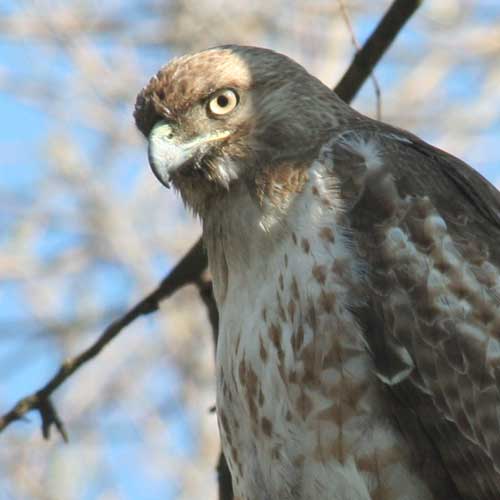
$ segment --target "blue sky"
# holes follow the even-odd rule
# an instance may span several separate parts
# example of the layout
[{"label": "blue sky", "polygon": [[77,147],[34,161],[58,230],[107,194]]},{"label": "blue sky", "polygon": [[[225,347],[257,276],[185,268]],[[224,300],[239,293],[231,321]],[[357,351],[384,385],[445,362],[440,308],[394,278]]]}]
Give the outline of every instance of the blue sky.
[{"label": "blue sky", "polygon": [[[20,99],[10,93],[0,91],[0,172],[0,253],[7,251],[11,239],[15,237],[16,222],[27,213],[37,197],[37,187],[43,180],[48,170],[43,158],[44,141],[49,127],[53,125],[43,106]],[[0,388],[0,412],[7,411],[18,399],[39,388],[55,371],[62,360],[60,351],[50,332],[44,332],[25,306],[22,286],[14,280],[0,282],[0,374],[2,381]],[[103,434],[104,458],[108,465],[102,474],[95,476],[78,498],[84,500],[97,499],[111,484],[121,498],[151,500],[176,497],[175,481],[165,476],[162,480],[149,475],[146,467],[141,467],[146,451],[139,433],[133,433],[133,425],[112,407],[108,408],[104,406],[95,422]],[[125,311],[131,301],[139,299],[129,274],[118,262],[100,262],[95,265],[83,281],[64,283],[65,289],[56,292],[68,297],[67,308],[63,308],[63,315],[70,319],[74,313],[74,295],[83,283],[89,292],[98,295],[104,310]],[[63,57],[54,56],[50,63],[40,65],[39,60],[47,56],[45,47],[27,42],[10,41],[0,36],[0,65],[16,75],[23,84],[38,80],[58,81],[66,79],[71,69]],[[43,236],[35,242],[35,250],[42,261],[49,263],[53,256],[68,246],[77,247],[82,243],[78,228],[58,227],[55,216],[44,229]],[[179,397],[175,390],[176,374],[167,366],[160,366],[149,371],[149,395],[153,405],[159,406]],[[179,402],[175,428],[169,430],[168,435],[158,437],[159,442],[179,455],[192,452],[192,433],[189,427],[189,421]],[[136,151],[121,159],[122,172],[126,173],[118,187],[125,192],[133,183],[138,152]],[[47,202],[52,212],[70,214],[82,209],[69,197],[60,196]],[[95,134],[78,126],[73,133],[88,152],[97,146]],[[21,437],[34,428],[32,423],[17,423],[6,431]],[[107,325],[111,316],[96,322],[92,327],[93,336],[86,336],[83,346],[91,341]],[[0,498],[9,491],[8,478],[3,476],[0,463]],[[159,278],[166,272],[166,259],[160,259],[156,265]],[[149,51],[150,70],[160,64],[160,58],[152,56],[155,51]],[[35,413],[28,415],[31,422],[39,422]],[[126,335],[140,335],[141,331],[132,329]],[[122,418],[122,433],[115,428]],[[127,109],[127,119],[131,119],[131,109]],[[40,72],[32,73],[35,65]],[[155,342],[154,336],[145,341]],[[71,386],[71,381],[61,391]],[[43,444],[38,452],[43,454]]]}]

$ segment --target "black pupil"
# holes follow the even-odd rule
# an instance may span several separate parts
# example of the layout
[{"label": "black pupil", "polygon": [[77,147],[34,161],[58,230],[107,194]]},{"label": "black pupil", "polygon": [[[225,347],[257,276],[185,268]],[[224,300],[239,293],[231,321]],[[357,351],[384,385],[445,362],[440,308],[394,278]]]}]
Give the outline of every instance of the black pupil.
[{"label": "black pupil", "polygon": [[229,103],[229,99],[224,95],[221,95],[217,97],[217,104],[222,108],[226,107]]}]

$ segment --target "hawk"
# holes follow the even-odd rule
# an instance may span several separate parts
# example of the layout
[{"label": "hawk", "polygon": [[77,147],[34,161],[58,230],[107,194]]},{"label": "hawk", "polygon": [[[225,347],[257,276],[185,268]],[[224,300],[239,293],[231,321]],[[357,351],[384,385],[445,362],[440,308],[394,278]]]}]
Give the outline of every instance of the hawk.
[{"label": "hawk", "polygon": [[135,123],[149,141],[149,162],[156,177],[166,186],[173,185],[201,220],[220,318],[220,335],[216,355],[217,412],[223,450],[230,466],[237,500],[491,500],[500,498],[500,193],[468,165],[407,132],[361,115],[342,101],[335,93],[288,57],[263,48],[223,46],[173,60],[156,74],[136,98]]}]

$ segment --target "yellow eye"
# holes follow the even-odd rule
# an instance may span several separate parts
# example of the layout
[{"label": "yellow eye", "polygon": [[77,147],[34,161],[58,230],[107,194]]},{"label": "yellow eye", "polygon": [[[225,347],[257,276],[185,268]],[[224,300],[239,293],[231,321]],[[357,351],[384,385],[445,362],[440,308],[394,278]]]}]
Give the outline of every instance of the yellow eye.
[{"label": "yellow eye", "polygon": [[230,89],[226,89],[218,93],[211,98],[208,105],[209,111],[213,114],[219,116],[224,115],[232,111],[237,105],[239,101],[238,96],[234,91]]}]

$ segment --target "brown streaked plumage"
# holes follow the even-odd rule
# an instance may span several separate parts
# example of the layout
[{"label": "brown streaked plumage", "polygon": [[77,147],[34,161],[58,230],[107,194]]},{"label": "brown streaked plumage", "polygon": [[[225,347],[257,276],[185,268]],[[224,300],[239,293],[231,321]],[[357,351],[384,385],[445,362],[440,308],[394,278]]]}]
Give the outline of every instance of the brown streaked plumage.
[{"label": "brown streaked plumage", "polygon": [[188,205],[201,217],[221,321],[217,360],[217,409],[223,446],[232,474],[237,499],[332,500],[491,500],[500,498],[500,193],[468,165],[408,133],[360,115],[296,63],[270,50],[226,45],[175,60],[161,70],[138,95],[135,116],[138,127],[149,140],[150,165],[161,182],[175,185]]}]

